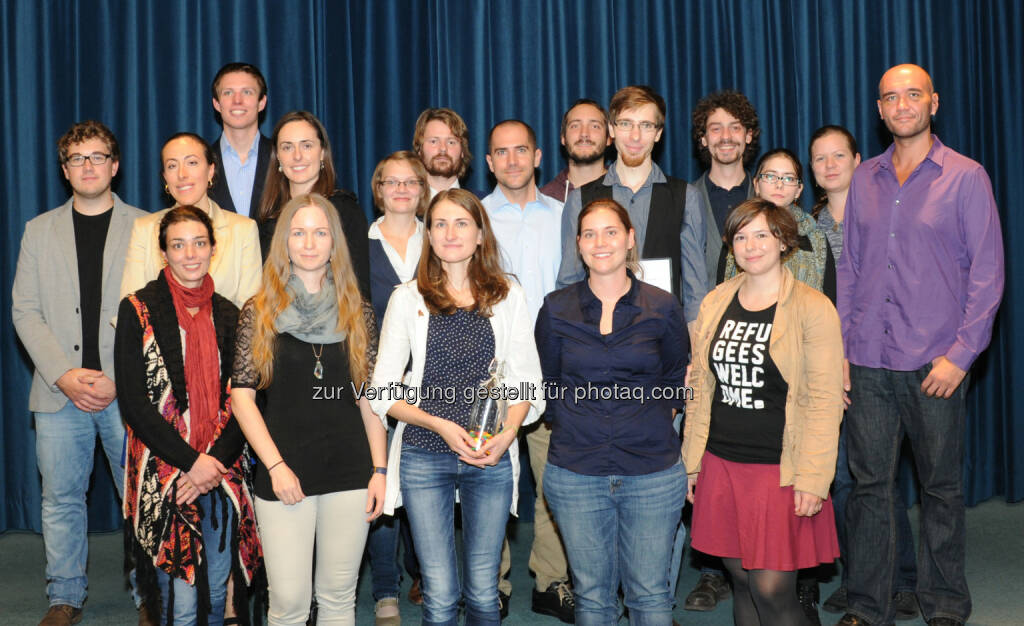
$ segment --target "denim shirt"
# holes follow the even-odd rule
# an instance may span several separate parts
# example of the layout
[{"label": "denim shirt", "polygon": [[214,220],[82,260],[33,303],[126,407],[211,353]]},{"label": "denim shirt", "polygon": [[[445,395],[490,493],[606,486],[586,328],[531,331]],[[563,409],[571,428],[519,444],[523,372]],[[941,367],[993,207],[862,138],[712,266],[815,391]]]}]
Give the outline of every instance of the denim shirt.
[{"label": "denim shirt", "polygon": [[681,409],[683,381],[689,353],[689,341],[681,305],[670,293],[635,279],[631,272],[632,285],[614,306],[612,332],[602,336],[599,328],[602,306],[585,279],[548,295],[538,317],[536,335],[547,400],[546,417],[553,425],[548,462],[577,473],[589,475],[642,475],[664,470],[680,460],[680,443],[672,424],[672,408]]}]

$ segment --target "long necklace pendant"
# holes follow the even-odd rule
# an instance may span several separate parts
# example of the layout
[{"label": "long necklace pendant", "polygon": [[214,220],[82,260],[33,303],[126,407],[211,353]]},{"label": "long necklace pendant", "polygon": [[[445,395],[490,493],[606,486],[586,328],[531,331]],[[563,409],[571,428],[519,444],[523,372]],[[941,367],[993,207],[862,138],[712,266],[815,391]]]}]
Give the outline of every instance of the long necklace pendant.
[{"label": "long necklace pendant", "polygon": [[323,367],[321,361],[317,359],[313,373],[314,377],[318,379],[323,379]]}]

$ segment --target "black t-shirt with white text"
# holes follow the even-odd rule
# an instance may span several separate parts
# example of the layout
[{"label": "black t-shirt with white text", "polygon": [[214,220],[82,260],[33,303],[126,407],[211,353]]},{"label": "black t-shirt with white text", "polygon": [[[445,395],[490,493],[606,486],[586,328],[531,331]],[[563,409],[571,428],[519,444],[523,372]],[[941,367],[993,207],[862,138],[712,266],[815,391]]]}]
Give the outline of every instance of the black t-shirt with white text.
[{"label": "black t-shirt with white text", "polygon": [[780,462],[788,385],[781,375],[769,353],[770,338],[777,304],[760,311],[748,311],[741,306],[737,293],[723,315],[709,348],[709,364],[717,382],[711,413],[710,427],[707,450],[719,457],[733,462],[775,464]]}]

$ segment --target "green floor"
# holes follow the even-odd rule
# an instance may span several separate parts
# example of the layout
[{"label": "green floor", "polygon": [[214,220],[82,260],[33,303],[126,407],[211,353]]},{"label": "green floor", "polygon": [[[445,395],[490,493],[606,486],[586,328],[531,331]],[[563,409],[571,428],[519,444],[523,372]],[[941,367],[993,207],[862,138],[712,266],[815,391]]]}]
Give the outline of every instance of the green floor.
[{"label": "green floor", "polygon": [[[975,608],[969,624],[981,626],[1018,626],[1024,624],[1024,504],[1010,505],[1000,501],[990,501],[968,511],[968,549],[967,574]],[[12,532],[0,536],[0,626],[36,625],[46,610],[42,536],[30,533]],[[90,535],[90,594],[82,624],[105,625],[135,624],[137,618],[126,591],[122,592],[122,541],[119,533]],[[560,624],[557,620],[536,615],[530,611],[530,591],[532,584],[527,565],[532,530],[530,524],[518,524],[512,538],[513,569],[511,577],[514,587],[506,626]],[[677,609],[675,619],[683,625],[731,625],[731,605],[727,601],[712,613],[695,613]],[[367,573],[360,586],[357,619],[358,624],[373,624],[373,605]],[[403,582],[402,615],[406,624],[419,624],[421,617],[420,608],[409,604],[405,597],[409,584],[407,580]],[[697,579],[697,571],[684,565],[679,587],[680,602]],[[822,624],[833,625],[839,616],[822,612]],[[833,591],[837,582],[823,586],[823,598]],[[923,624],[922,620],[901,623],[910,625]],[[916,507],[911,516],[916,524]]]}]

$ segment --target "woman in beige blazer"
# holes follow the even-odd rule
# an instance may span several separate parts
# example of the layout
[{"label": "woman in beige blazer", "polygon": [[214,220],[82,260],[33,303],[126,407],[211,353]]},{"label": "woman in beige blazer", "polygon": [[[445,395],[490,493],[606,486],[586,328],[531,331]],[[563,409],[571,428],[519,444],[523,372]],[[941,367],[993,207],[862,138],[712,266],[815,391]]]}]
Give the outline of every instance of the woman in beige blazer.
[{"label": "woman in beige blazer", "polygon": [[839,555],[831,503],[827,497],[834,470],[842,408],[842,346],[838,314],[826,296],[796,279],[783,264],[783,257],[797,246],[797,225],[789,210],[764,199],[751,199],[738,206],[725,221],[726,242],[743,271],[708,294],[702,304],[695,328],[691,380],[695,400],[688,402],[682,451],[689,478],[688,499],[694,503],[692,543],[695,550],[722,557],[734,583],[734,620],[736,624],[802,624],[804,616],[796,595],[796,570],[834,560]]},{"label": "woman in beige blazer", "polygon": [[[208,144],[195,133],[181,132],[169,138],[161,150],[162,175],[166,190],[173,198],[176,206],[194,205],[208,214],[213,224],[218,245],[211,263],[210,272],[217,292],[241,308],[249,297],[254,295],[260,283],[262,267],[257,224],[252,219],[221,209],[207,194],[215,173],[213,154]],[[120,292],[123,297],[140,289],[157,276],[164,266],[158,243],[159,222],[170,208],[136,219],[126,257]]]}]

